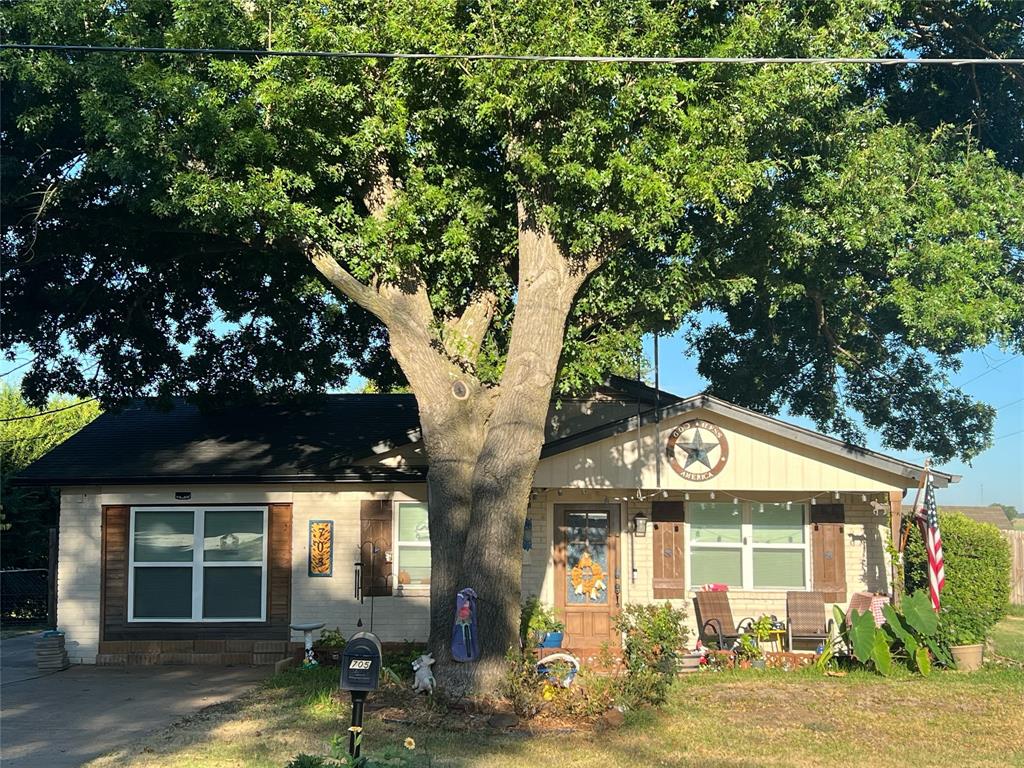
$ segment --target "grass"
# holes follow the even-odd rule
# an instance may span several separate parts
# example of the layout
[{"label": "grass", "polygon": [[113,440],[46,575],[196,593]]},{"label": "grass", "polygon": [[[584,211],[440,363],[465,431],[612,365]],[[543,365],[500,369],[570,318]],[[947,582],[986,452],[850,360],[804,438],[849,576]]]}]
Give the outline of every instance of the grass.
[{"label": "grass", "polygon": [[1017,661],[1024,662],[1024,606],[1011,606],[1009,614],[993,631],[992,640],[997,654]]},{"label": "grass", "polygon": [[[677,682],[664,709],[630,712],[625,727],[601,733],[497,734],[483,725],[462,733],[384,723],[372,714],[365,725],[364,748],[369,754],[413,736],[419,749],[433,756],[435,765],[480,768],[557,765],[561,768],[631,765],[658,766],[830,766],[835,764],[885,766],[1024,766],[1024,668],[989,668],[969,675],[943,671],[925,679],[903,675],[889,680],[864,672],[829,678],[810,670],[790,673],[749,671],[693,674]],[[345,732],[349,716],[347,703],[335,696],[336,670],[290,671],[275,676],[242,700],[205,711],[124,750],[90,763],[88,768],[238,768],[282,768],[297,753],[325,754],[332,735]]]}]

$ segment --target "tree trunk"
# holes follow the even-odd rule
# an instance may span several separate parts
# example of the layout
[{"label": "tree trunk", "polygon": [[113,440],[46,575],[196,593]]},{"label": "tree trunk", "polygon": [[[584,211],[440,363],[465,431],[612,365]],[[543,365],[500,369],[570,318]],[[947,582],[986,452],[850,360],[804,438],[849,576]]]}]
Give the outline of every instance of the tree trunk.
[{"label": "tree trunk", "polygon": [[[598,257],[573,263],[564,255],[548,230],[519,206],[519,269],[516,307],[501,383],[489,390],[472,375],[472,363],[487,331],[496,298],[484,291],[469,304],[461,318],[436,322],[423,279],[411,271],[401,283],[361,284],[327,250],[310,245],[311,262],[331,284],[382,320],[388,328],[391,353],[405,374],[418,401],[421,430],[428,460],[429,525],[431,541],[430,647],[435,659],[434,674],[440,686],[451,695],[495,692],[507,650],[518,645],[522,558],[521,539],[531,486],[544,440],[547,414],[562,348],[566,322],[577,292],[599,263]],[[481,657],[476,663],[455,663],[450,653],[456,593],[467,586],[478,593],[478,623]]]},{"label": "tree trunk", "polygon": [[[549,234],[520,212],[520,268],[517,305],[504,374],[483,430],[468,488],[464,464],[438,460],[428,447],[432,515],[446,516],[445,504],[435,504],[435,492],[458,502],[460,521],[465,509],[460,505],[469,498],[468,526],[453,532],[444,521],[445,538],[435,539],[432,521],[432,551],[437,559],[432,569],[431,646],[436,655],[435,677],[448,694],[493,693],[498,686],[508,649],[517,648],[521,600],[522,536],[530,492],[544,439],[547,415],[562,348],[565,324],[575,296],[587,274],[582,269],[574,273]],[[469,586],[478,594],[478,623],[481,658],[475,663],[459,664],[452,661],[448,648],[454,617],[455,592]]]}]

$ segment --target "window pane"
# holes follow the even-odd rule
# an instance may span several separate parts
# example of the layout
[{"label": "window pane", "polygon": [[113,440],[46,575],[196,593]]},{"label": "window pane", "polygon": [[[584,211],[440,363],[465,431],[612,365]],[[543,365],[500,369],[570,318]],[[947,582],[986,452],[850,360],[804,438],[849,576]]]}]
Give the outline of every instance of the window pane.
[{"label": "window pane", "polygon": [[134,618],[158,619],[191,618],[192,612],[192,567],[143,567],[134,569],[134,591],[133,612]]},{"label": "window pane", "polygon": [[262,511],[217,511],[211,510],[204,513],[204,561],[250,561],[261,562],[263,558],[263,519],[264,515]]},{"label": "window pane", "polygon": [[419,503],[403,503],[399,505],[398,537],[399,541],[412,542],[429,542],[429,533],[427,511],[427,505]]},{"label": "window pane", "polygon": [[134,547],[134,561],[139,562],[191,562],[193,558],[193,537],[194,515],[193,511],[179,511],[137,510],[135,514]]},{"label": "window pane", "polygon": [[692,503],[687,505],[686,512],[689,519],[691,542],[722,543],[741,543],[742,506],[729,503],[712,503]]},{"label": "window pane", "polygon": [[710,548],[703,547],[691,549],[691,584],[698,585],[713,583],[723,583],[731,586],[742,587],[742,550],[738,548]]},{"label": "window pane", "polygon": [[804,550],[768,549],[755,549],[753,551],[753,584],[755,588],[778,587],[805,587]]},{"label": "window pane", "polygon": [[260,617],[262,602],[262,575],[260,567],[205,567],[203,575],[204,588],[203,597],[203,618],[210,619],[244,618],[249,619]]},{"label": "window pane", "polygon": [[429,548],[406,547],[399,549],[398,576],[398,584],[407,586],[412,585],[430,585],[431,558]]},{"label": "window pane", "polygon": [[753,543],[792,543],[796,544],[804,542],[804,514],[803,505],[793,504],[789,510],[785,504],[762,504],[754,503],[752,507]]}]

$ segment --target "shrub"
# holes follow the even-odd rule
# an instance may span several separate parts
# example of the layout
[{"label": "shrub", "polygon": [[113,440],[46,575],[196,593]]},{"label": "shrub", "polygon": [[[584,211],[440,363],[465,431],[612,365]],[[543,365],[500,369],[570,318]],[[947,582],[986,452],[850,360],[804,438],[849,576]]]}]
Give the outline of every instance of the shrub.
[{"label": "shrub", "polygon": [[686,617],[686,610],[673,608],[668,602],[661,605],[625,605],[615,620],[616,627],[623,635],[623,653],[627,674],[626,689],[629,698],[637,702],[659,703],[664,700],[668,686],[678,671],[679,658],[685,650],[688,632],[684,624]]},{"label": "shrub", "polygon": [[[1008,544],[995,526],[975,521],[959,513],[940,513],[940,528],[942,537],[945,569],[945,587],[941,595],[939,636],[946,643],[958,645],[984,642],[993,626],[1005,616],[1008,607],[1009,591],[1010,557]],[[919,530],[915,527],[911,533],[905,555],[905,579],[908,592],[928,588],[928,571],[927,556]]]},{"label": "shrub", "polygon": [[506,666],[499,690],[502,696],[506,698],[516,714],[521,717],[528,718],[535,716],[543,705],[542,688],[543,679],[536,669],[536,662],[531,653],[510,649],[506,656]]}]

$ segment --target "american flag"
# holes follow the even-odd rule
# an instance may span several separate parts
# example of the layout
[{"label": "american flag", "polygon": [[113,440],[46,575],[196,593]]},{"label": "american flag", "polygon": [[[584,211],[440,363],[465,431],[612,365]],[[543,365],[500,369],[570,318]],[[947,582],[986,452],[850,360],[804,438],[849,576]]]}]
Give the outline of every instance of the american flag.
[{"label": "american flag", "polygon": [[915,516],[922,533],[928,557],[928,572],[931,601],[936,612],[940,610],[940,594],[944,586],[944,563],[941,537],[936,503],[932,477],[929,471],[925,485],[923,503],[916,505]]}]

